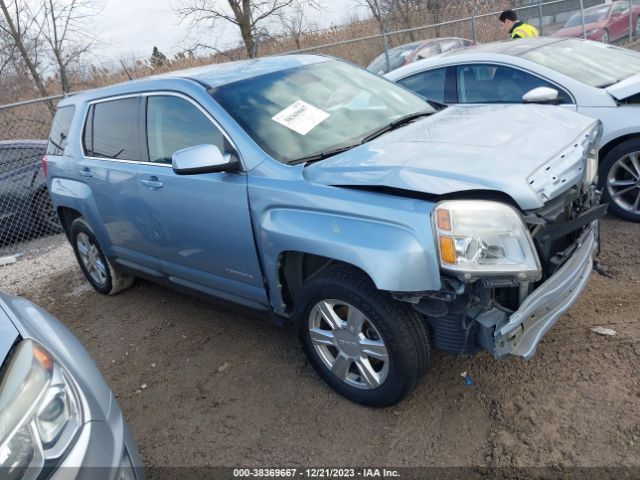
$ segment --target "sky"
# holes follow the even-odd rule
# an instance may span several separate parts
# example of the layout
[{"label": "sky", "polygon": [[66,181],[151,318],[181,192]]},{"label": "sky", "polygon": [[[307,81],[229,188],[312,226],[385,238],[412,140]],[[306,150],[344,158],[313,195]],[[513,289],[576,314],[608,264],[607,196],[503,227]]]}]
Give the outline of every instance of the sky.
[{"label": "sky", "polygon": [[[185,41],[189,32],[187,21],[180,24],[179,18],[172,10],[172,2],[176,4],[177,0],[103,0],[103,10],[94,20],[95,26],[94,34],[99,42],[95,51],[100,61],[115,61],[121,59],[144,58],[150,55],[154,46],[158,47],[160,51],[170,56],[190,46],[191,41]],[[320,0],[323,9],[321,14],[315,12],[312,16],[314,21],[322,28],[343,23],[348,13],[353,10],[353,2],[344,0]],[[237,46],[240,37],[235,26],[220,21],[216,29],[216,36],[223,36],[225,42],[218,40],[218,48],[222,47],[226,41]],[[202,40],[211,43],[216,39],[213,37]],[[225,5],[227,0],[215,0]]]}]

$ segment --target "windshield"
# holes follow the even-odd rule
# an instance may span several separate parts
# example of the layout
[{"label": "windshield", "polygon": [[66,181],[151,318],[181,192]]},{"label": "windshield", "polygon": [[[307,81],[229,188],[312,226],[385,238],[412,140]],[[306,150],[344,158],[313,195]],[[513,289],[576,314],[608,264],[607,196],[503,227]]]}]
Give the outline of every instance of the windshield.
[{"label": "windshield", "polygon": [[576,40],[571,39],[546,45],[520,54],[521,57],[552,69],[591,86],[598,87],[606,87],[621,81],[636,74],[640,74],[640,54],[630,50],[618,48],[595,42]]},{"label": "windshield", "polygon": [[400,118],[419,111],[433,110],[424,100],[407,90],[364,70],[339,61],[326,61],[318,63],[275,72],[251,78],[212,89],[212,95],[264,150],[280,162],[287,163],[322,152],[354,144],[360,141],[370,133]]},{"label": "windshield", "polygon": [[389,50],[389,69],[387,68],[386,57],[384,53],[375,58],[367,68],[367,70],[377,74],[383,74],[403,66],[406,60],[411,54],[420,44],[420,42],[409,44]]},{"label": "windshield", "polygon": [[[609,4],[608,6],[599,7],[592,9],[586,9],[584,12],[585,24],[587,24],[601,21],[607,18],[610,8]],[[565,27],[571,27],[583,24],[582,23],[582,16],[580,12],[578,12],[571,16],[565,25]]]}]

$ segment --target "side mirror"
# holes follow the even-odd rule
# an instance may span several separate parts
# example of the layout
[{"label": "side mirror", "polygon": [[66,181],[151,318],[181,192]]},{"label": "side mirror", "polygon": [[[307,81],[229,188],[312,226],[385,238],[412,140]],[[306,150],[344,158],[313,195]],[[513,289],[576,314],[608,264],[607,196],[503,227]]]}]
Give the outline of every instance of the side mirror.
[{"label": "side mirror", "polygon": [[228,172],[237,170],[239,163],[235,155],[229,154],[223,155],[218,147],[210,144],[203,144],[176,151],[172,157],[172,167],[175,173],[179,175],[186,175],[217,172]]},{"label": "side mirror", "polygon": [[559,98],[559,92],[555,89],[547,87],[539,87],[531,90],[524,94],[522,98],[522,102],[526,104],[528,103],[545,104],[555,104],[559,103],[558,96]]}]

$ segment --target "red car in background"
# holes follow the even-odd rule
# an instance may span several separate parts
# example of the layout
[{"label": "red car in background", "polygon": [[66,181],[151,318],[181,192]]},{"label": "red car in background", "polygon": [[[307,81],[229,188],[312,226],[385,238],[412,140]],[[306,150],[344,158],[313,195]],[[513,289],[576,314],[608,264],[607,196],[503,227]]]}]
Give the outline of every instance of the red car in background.
[{"label": "red car in background", "polygon": [[[628,1],[614,1],[610,3],[594,6],[584,10],[584,17],[586,38],[607,43],[617,40],[629,35],[629,20],[630,10]],[[582,15],[579,10],[570,17],[563,28],[552,35],[558,37],[568,37],[581,38],[583,34],[582,21]],[[640,0],[633,0],[631,11],[631,24],[633,35],[640,36]]]}]

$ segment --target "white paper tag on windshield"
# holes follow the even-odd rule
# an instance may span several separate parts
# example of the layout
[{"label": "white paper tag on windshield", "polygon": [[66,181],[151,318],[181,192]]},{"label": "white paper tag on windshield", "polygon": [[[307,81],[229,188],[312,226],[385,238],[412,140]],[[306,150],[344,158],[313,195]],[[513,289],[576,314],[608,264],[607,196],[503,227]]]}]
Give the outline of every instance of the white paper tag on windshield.
[{"label": "white paper tag on windshield", "polygon": [[299,100],[272,117],[273,120],[304,136],[331,115],[320,109],[301,100]]}]

